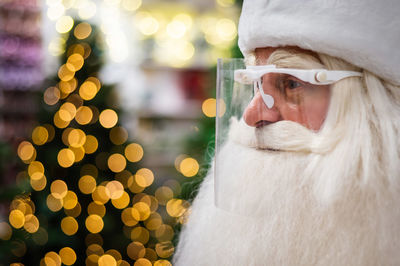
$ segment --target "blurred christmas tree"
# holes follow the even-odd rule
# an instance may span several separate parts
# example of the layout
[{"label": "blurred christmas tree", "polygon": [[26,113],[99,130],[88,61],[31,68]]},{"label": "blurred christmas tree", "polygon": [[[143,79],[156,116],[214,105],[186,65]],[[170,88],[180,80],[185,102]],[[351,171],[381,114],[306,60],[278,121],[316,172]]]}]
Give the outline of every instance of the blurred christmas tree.
[{"label": "blurred christmas tree", "polygon": [[26,171],[20,172],[18,179],[21,187],[29,187],[24,194],[16,195],[10,205],[9,222],[0,222],[0,263],[21,263],[25,265],[126,265],[170,265],[169,260],[173,253],[174,247],[171,241],[174,236],[174,231],[169,223],[175,222],[175,218],[165,218],[166,210],[171,217],[180,217],[186,208],[181,201],[172,199],[172,190],[165,186],[157,188],[153,185],[154,175],[150,169],[139,167],[138,163],[144,154],[140,144],[128,142],[128,132],[118,122],[119,114],[114,87],[102,84],[98,78],[99,71],[103,64],[102,37],[97,28],[85,22],[75,22],[66,40],[65,51],[61,59],[63,63],[59,69],[57,77],[49,81],[49,86],[37,101],[42,101],[38,122],[41,123],[34,128],[31,141],[22,141],[18,148],[18,156],[27,166]]}]

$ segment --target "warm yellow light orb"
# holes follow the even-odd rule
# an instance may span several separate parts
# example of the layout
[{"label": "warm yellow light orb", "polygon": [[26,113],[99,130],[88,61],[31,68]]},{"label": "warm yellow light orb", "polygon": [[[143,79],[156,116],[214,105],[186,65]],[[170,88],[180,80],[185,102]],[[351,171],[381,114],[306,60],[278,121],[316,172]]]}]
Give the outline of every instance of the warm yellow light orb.
[{"label": "warm yellow light orb", "polygon": [[19,210],[12,210],[9,215],[9,221],[11,225],[12,226],[17,229],[18,229],[24,226],[25,220],[25,216],[23,212]]},{"label": "warm yellow light orb", "polygon": [[67,184],[62,180],[57,180],[53,181],[50,187],[51,194],[57,199],[62,199],[67,195],[68,189]]},{"label": "warm yellow light orb", "polygon": [[81,40],[86,38],[90,35],[92,31],[92,28],[89,23],[83,22],[76,26],[74,30],[74,34],[76,38]]},{"label": "warm yellow light orb", "polygon": [[61,150],[60,151],[58,154],[57,159],[60,166],[66,168],[70,167],[75,161],[75,157],[74,153],[71,149],[65,148]]},{"label": "warm yellow light orb", "polygon": [[83,175],[79,180],[78,184],[80,191],[84,194],[88,194],[93,193],[96,187],[96,180],[93,176],[87,175]]},{"label": "warm yellow light orb", "polygon": [[42,145],[46,143],[48,139],[49,135],[48,132],[46,128],[42,126],[39,126],[35,128],[32,133],[32,140],[34,144],[38,145]]},{"label": "warm yellow light orb", "polygon": [[195,176],[198,173],[199,167],[198,161],[193,158],[186,158],[181,161],[179,169],[182,174],[187,177],[191,177]]},{"label": "warm yellow light orb", "polygon": [[103,229],[104,225],[104,223],[101,217],[97,215],[89,215],[86,220],[85,223],[87,230],[93,234],[98,233]]},{"label": "warm yellow light orb", "polygon": [[101,111],[99,118],[100,124],[105,128],[111,128],[115,126],[118,121],[118,117],[117,113],[114,110],[108,109]]},{"label": "warm yellow light orb", "polygon": [[141,160],[143,156],[143,150],[142,146],[136,143],[132,143],[128,145],[127,145],[124,152],[127,159],[131,162],[137,162]]},{"label": "warm yellow light orb", "polygon": [[59,255],[63,264],[68,265],[73,265],[76,261],[77,257],[75,252],[72,248],[68,247],[64,247],[59,251]]},{"label": "warm yellow light orb", "polygon": [[124,170],[126,166],[126,160],[124,156],[120,154],[116,153],[114,154],[112,154],[108,159],[107,163],[110,170],[117,173],[118,172],[120,172]]},{"label": "warm yellow light orb", "polygon": [[77,222],[75,219],[75,218],[69,216],[64,218],[63,218],[60,225],[61,225],[61,228],[64,233],[69,236],[73,235],[77,232],[78,228],[79,227]]}]

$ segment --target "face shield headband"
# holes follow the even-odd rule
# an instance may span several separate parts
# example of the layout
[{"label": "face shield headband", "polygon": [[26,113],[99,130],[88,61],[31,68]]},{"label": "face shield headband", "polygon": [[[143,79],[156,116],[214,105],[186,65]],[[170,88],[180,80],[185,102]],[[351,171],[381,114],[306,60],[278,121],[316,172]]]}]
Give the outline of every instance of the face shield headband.
[{"label": "face shield headband", "polygon": [[274,65],[259,65],[255,66],[247,66],[246,69],[241,69],[235,70],[234,74],[234,78],[236,82],[243,84],[253,84],[254,89],[254,93],[256,93],[258,89],[266,106],[271,109],[274,105],[274,98],[270,95],[265,93],[262,89],[262,77],[267,74],[272,73],[286,74],[294,77],[304,82],[309,83],[315,85],[327,85],[332,84],[343,79],[356,76],[361,77],[363,73],[352,71],[341,71],[321,69],[300,69],[282,68],[278,68]]}]

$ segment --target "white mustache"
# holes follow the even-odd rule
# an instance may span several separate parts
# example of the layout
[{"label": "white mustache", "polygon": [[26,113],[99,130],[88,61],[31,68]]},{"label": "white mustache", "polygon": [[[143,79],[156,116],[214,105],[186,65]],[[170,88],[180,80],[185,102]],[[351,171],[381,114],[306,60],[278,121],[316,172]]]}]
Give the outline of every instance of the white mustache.
[{"label": "white mustache", "polygon": [[231,127],[229,133],[229,139],[240,144],[255,148],[276,151],[283,151],[298,152],[323,154],[332,149],[325,145],[321,145],[323,142],[323,138],[316,132],[314,132],[295,122],[284,120],[257,128],[250,127],[242,119],[239,121],[235,118],[231,118]]}]

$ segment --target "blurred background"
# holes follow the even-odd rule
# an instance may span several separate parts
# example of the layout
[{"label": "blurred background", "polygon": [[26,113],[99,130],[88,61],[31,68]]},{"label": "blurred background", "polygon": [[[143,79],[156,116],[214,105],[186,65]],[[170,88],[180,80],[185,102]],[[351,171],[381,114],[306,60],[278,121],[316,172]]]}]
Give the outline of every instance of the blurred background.
[{"label": "blurred background", "polygon": [[180,230],[190,212],[190,204],[202,179],[205,175],[214,152],[216,58],[242,57],[237,47],[237,24],[241,4],[239,0],[0,0],[0,265],[171,265]]}]

